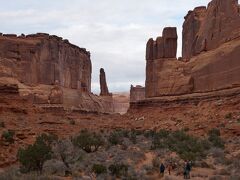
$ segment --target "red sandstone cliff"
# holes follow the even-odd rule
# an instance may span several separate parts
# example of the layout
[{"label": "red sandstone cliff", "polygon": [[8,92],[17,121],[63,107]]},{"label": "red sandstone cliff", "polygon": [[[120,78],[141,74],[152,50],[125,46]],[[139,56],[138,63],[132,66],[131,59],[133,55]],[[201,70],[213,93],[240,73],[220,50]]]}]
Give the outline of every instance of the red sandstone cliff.
[{"label": "red sandstone cliff", "polygon": [[214,92],[230,88],[240,87],[240,63],[239,59],[240,55],[240,19],[239,6],[237,0],[212,0],[207,7],[200,7],[188,12],[183,25],[183,61],[177,60],[176,57],[176,46],[177,40],[176,29],[172,28],[164,28],[162,37],[158,37],[156,41],[150,39],[147,44],[146,51],[146,97],[149,98],[167,96],[177,96],[187,94]]},{"label": "red sandstone cliff", "polygon": [[78,108],[89,111],[108,112],[113,112],[112,100],[101,98],[92,94],[91,93],[91,79],[92,67],[90,57],[90,53],[84,49],[78,47],[59,37],[42,33],[30,35],[21,35],[21,36],[1,34],[0,37],[0,83],[6,85],[4,87],[11,85],[17,86],[19,91],[20,96],[31,101],[34,104],[40,104],[48,107],[51,104],[59,104],[64,107],[69,108]]}]

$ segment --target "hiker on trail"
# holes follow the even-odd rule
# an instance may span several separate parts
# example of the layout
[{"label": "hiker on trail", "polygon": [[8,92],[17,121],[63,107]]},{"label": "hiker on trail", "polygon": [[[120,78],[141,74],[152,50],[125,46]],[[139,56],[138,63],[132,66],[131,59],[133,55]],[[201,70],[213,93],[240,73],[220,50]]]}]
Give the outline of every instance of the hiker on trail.
[{"label": "hiker on trail", "polygon": [[187,171],[185,166],[184,165],[183,172],[184,179],[187,179]]},{"label": "hiker on trail", "polygon": [[168,168],[168,172],[170,176],[171,174],[171,172],[173,168],[172,163],[169,163]]},{"label": "hiker on trail", "polygon": [[190,175],[191,167],[191,163],[188,161],[186,165],[187,175],[187,179],[190,179]]},{"label": "hiker on trail", "polygon": [[161,163],[160,168],[160,178],[164,177],[164,175],[165,167],[163,163]]},{"label": "hiker on trail", "polygon": [[190,176],[191,166],[190,162],[185,162],[183,173],[184,177],[184,179],[190,179]]}]

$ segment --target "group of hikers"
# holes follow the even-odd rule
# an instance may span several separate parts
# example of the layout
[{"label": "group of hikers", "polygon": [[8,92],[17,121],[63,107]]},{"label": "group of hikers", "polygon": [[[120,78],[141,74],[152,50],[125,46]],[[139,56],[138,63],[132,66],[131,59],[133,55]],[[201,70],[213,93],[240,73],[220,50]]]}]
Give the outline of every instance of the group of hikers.
[{"label": "group of hikers", "polygon": [[[190,179],[190,172],[192,168],[192,163],[190,161],[186,161],[184,164],[183,173],[184,179]],[[167,167],[168,174],[171,175],[171,171],[176,168],[176,165],[171,163],[169,163]],[[164,177],[165,167],[165,166],[162,162],[160,165],[160,178]]]}]

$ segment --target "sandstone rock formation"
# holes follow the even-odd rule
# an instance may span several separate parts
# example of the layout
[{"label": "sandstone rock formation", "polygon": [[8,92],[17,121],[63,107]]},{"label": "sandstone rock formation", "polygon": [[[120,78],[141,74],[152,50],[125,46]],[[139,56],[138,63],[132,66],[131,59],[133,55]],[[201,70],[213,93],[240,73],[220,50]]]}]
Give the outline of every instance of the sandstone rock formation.
[{"label": "sandstone rock formation", "polygon": [[145,98],[145,87],[143,87],[139,85],[138,84],[135,88],[132,84],[130,90],[130,102],[135,102],[140,100],[144,100]]},{"label": "sandstone rock formation", "polygon": [[155,42],[151,37],[148,42],[147,44],[146,57],[147,60],[151,60],[163,58],[174,58],[176,57],[177,47],[177,32],[175,27],[168,27],[163,29],[162,37],[158,37]]},{"label": "sandstone rock formation", "polygon": [[63,93],[62,89],[59,85],[59,83],[60,82],[56,81],[54,86],[51,90],[51,92],[48,98],[50,104],[63,104]]},{"label": "sandstone rock formation", "polygon": [[176,42],[177,40],[176,29],[172,28],[165,28],[163,31],[163,37],[158,37],[155,42],[152,38],[147,42],[146,53],[146,98],[151,98],[167,96],[177,96],[196,93],[205,93],[221,91],[222,90],[235,88],[240,86],[240,63],[239,59],[240,55],[240,14],[238,1],[234,0],[212,0],[207,7],[198,7],[193,10],[188,12],[183,25],[183,43],[182,58],[176,59]]},{"label": "sandstone rock formation", "polygon": [[197,55],[202,52],[212,50],[217,48],[224,43],[235,39],[240,36],[240,21],[238,0],[212,0],[208,5],[208,7],[201,7],[195,8],[192,12],[191,10],[185,18],[185,21],[183,27],[183,58],[189,58],[193,56]]},{"label": "sandstone rock formation", "polygon": [[32,86],[38,84],[54,85],[55,81],[59,81],[60,85],[67,88],[78,89],[84,91],[91,92],[91,66],[90,53],[83,49],[71,44],[66,40],[61,40],[63,39],[56,36],[51,36],[47,34],[40,33],[32,35],[29,35],[25,37],[18,37],[11,35],[6,35],[0,36],[0,52],[1,62],[0,60],[1,67],[4,66],[6,70],[1,72],[1,76],[17,78],[21,83]]},{"label": "sandstone rock formation", "polygon": [[87,111],[106,112],[112,112],[113,108],[111,100],[106,100],[92,94],[91,91],[91,78],[92,68],[90,56],[90,52],[83,48],[80,48],[59,37],[43,33],[38,33],[36,34],[19,36],[11,34],[0,34],[0,82],[4,85],[1,85],[0,92],[9,91],[16,91],[15,86],[18,87],[19,95],[29,100],[34,104],[60,104],[65,108],[79,108]]},{"label": "sandstone rock formation", "polygon": [[106,80],[106,76],[105,72],[103,68],[101,68],[100,71],[100,76],[99,74],[100,78],[100,87],[101,93],[100,91],[100,96],[111,96],[111,92],[110,94],[109,92]]}]

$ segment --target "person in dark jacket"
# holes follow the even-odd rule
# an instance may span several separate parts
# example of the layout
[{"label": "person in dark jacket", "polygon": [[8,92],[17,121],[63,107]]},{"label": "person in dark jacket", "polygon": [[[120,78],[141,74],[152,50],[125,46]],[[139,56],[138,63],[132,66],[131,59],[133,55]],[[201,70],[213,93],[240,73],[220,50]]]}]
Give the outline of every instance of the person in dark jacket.
[{"label": "person in dark jacket", "polygon": [[161,163],[160,168],[160,178],[164,177],[164,175],[165,167],[163,163]]},{"label": "person in dark jacket", "polygon": [[189,162],[187,162],[186,165],[187,179],[190,179],[190,175],[191,167],[191,163]]}]

